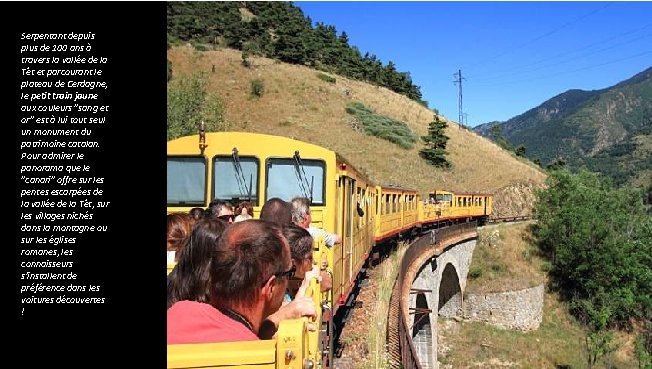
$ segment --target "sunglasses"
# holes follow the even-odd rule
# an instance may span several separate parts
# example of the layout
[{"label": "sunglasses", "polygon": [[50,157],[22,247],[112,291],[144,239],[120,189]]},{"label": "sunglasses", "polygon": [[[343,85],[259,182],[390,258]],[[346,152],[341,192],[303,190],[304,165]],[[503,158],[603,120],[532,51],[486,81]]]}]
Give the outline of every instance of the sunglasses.
[{"label": "sunglasses", "polygon": [[232,222],[234,219],[234,215],[219,215],[221,216],[217,216],[217,219],[224,220],[222,221],[228,222]]},{"label": "sunglasses", "polygon": [[278,272],[273,275],[278,279],[283,279],[285,278],[289,279],[293,277],[296,271],[296,266],[294,265],[293,264],[289,271],[279,272]]}]

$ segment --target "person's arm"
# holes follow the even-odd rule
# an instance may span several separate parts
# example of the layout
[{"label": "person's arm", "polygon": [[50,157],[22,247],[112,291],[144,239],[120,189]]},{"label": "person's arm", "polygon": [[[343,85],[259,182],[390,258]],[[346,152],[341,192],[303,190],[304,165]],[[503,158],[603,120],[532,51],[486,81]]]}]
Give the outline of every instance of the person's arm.
[{"label": "person's arm", "polygon": [[320,288],[321,292],[325,292],[331,290],[332,288],[332,277],[330,271],[326,270],[321,270],[320,273],[321,282],[320,283]]},{"label": "person's arm", "polygon": [[271,339],[276,333],[280,321],[286,319],[294,319],[304,317],[302,316],[316,317],[316,308],[312,299],[312,298],[305,296],[300,288],[300,290],[292,301],[288,304],[282,307],[276,312],[266,318],[261,325],[258,335],[260,339]]}]

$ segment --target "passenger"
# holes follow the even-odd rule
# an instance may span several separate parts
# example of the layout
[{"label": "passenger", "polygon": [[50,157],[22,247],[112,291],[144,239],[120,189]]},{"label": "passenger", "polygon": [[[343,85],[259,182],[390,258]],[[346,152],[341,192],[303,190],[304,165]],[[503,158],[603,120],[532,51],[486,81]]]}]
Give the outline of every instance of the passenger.
[{"label": "passenger", "polygon": [[253,218],[253,208],[251,203],[246,201],[242,201],[238,206],[235,212],[236,216],[234,220],[234,222],[238,222],[251,219]]},{"label": "passenger", "polygon": [[279,198],[273,198],[266,201],[261,210],[260,219],[270,221],[282,226],[292,223],[292,208],[291,204]]},{"label": "passenger", "polygon": [[279,227],[270,222],[255,220],[249,220],[230,225],[219,239],[212,255],[209,290],[210,304],[193,301],[178,301],[167,312],[167,344],[222,342],[264,339],[271,338],[278,326],[279,320],[295,318],[302,316],[315,316],[315,305],[309,297],[299,296],[290,304],[279,310],[289,279],[293,273],[289,246]]},{"label": "passenger", "polygon": [[192,230],[193,222],[189,214],[180,212],[176,213],[171,213],[167,215],[167,262],[170,263],[177,261],[179,254]]},{"label": "passenger", "polygon": [[228,223],[233,223],[235,217],[233,210],[233,206],[228,201],[216,200],[218,199],[212,201],[206,211],[206,216],[216,218],[224,221]]},{"label": "passenger", "polygon": [[[336,244],[341,242],[341,238],[339,235],[330,233],[322,229],[313,227],[311,225],[312,219],[310,213],[310,200],[305,197],[296,197],[291,200],[292,210],[292,221],[298,226],[306,229],[313,238],[323,237],[325,242],[328,247],[332,247]],[[320,286],[322,293],[332,289],[332,275],[327,269],[327,261],[322,259],[320,267],[321,271],[320,276],[322,282]]]},{"label": "passenger", "polygon": [[322,235],[327,246],[331,247],[336,244],[341,242],[341,237],[336,234],[330,233],[322,229],[313,227],[311,224],[312,219],[310,212],[310,200],[305,197],[296,197],[291,200],[292,208],[292,221],[297,225],[307,230],[314,239]]},{"label": "passenger", "polygon": [[204,218],[205,213],[204,209],[203,209],[199,207],[195,207],[195,208],[190,209],[189,214],[194,221],[197,222],[202,219]]},{"label": "passenger", "polygon": [[209,303],[209,286],[210,266],[213,252],[220,237],[228,225],[222,221],[210,218],[206,218],[198,222],[194,228],[190,237],[186,245],[180,254],[177,265],[170,275],[168,287],[167,300],[167,307],[169,308],[175,303],[179,301],[185,300]]},{"label": "passenger", "polygon": [[298,293],[299,289],[303,289],[304,293],[313,277],[318,279],[321,283],[321,277],[319,277],[319,268],[313,264],[313,240],[309,233],[304,229],[291,223],[283,228],[283,233],[289,243],[292,257],[292,262],[296,269],[294,276],[289,283],[289,287],[285,294],[284,303],[288,303],[293,300],[294,296]]}]

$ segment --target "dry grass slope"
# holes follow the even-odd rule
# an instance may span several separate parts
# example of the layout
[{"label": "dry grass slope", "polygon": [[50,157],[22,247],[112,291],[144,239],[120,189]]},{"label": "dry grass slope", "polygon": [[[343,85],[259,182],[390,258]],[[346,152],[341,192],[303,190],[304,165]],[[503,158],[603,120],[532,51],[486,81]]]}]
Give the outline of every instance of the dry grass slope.
[{"label": "dry grass slope", "polygon": [[[228,49],[200,52],[188,46],[180,46],[168,50],[168,57],[173,64],[174,78],[195,73],[203,73],[208,82],[208,89],[222,98],[226,107],[226,118],[233,130],[265,133],[291,137],[320,145],[338,152],[375,182],[381,184],[391,183],[418,190],[424,193],[435,188],[468,191],[496,192],[500,189],[515,185],[537,186],[544,182],[545,174],[532,164],[519,159],[485,139],[449,120],[447,134],[450,138],[448,145],[449,158],[454,169],[446,170],[433,168],[418,156],[418,151],[424,146],[419,142],[413,150],[405,150],[384,140],[366,135],[352,128],[353,120],[345,111],[346,104],[353,101],[359,101],[379,114],[404,122],[419,136],[427,134],[427,124],[433,120],[433,112],[411,100],[387,89],[337,76],[334,84],[319,79],[316,71],[307,67],[281,63],[267,58],[250,58],[251,67],[247,68],[241,65],[241,52]],[[250,99],[250,84],[255,78],[264,82],[265,92],[261,98]]]}]

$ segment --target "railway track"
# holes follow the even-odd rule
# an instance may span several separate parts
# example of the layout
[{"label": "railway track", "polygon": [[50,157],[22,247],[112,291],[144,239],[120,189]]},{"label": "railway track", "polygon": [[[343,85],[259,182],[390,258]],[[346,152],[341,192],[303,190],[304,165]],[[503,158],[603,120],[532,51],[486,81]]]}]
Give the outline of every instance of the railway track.
[{"label": "railway track", "polygon": [[400,310],[399,303],[399,283],[395,283],[390,301],[390,305],[388,313],[387,338],[387,348],[389,361],[391,369],[401,369],[401,361],[400,340],[398,327],[399,323],[398,319]]},{"label": "railway track", "polygon": [[487,221],[488,224],[503,223],[512,222],[525,221],[533,219],[533,217],[531,216],[506,216],[508,217],[503,217],[489,218]]}]

